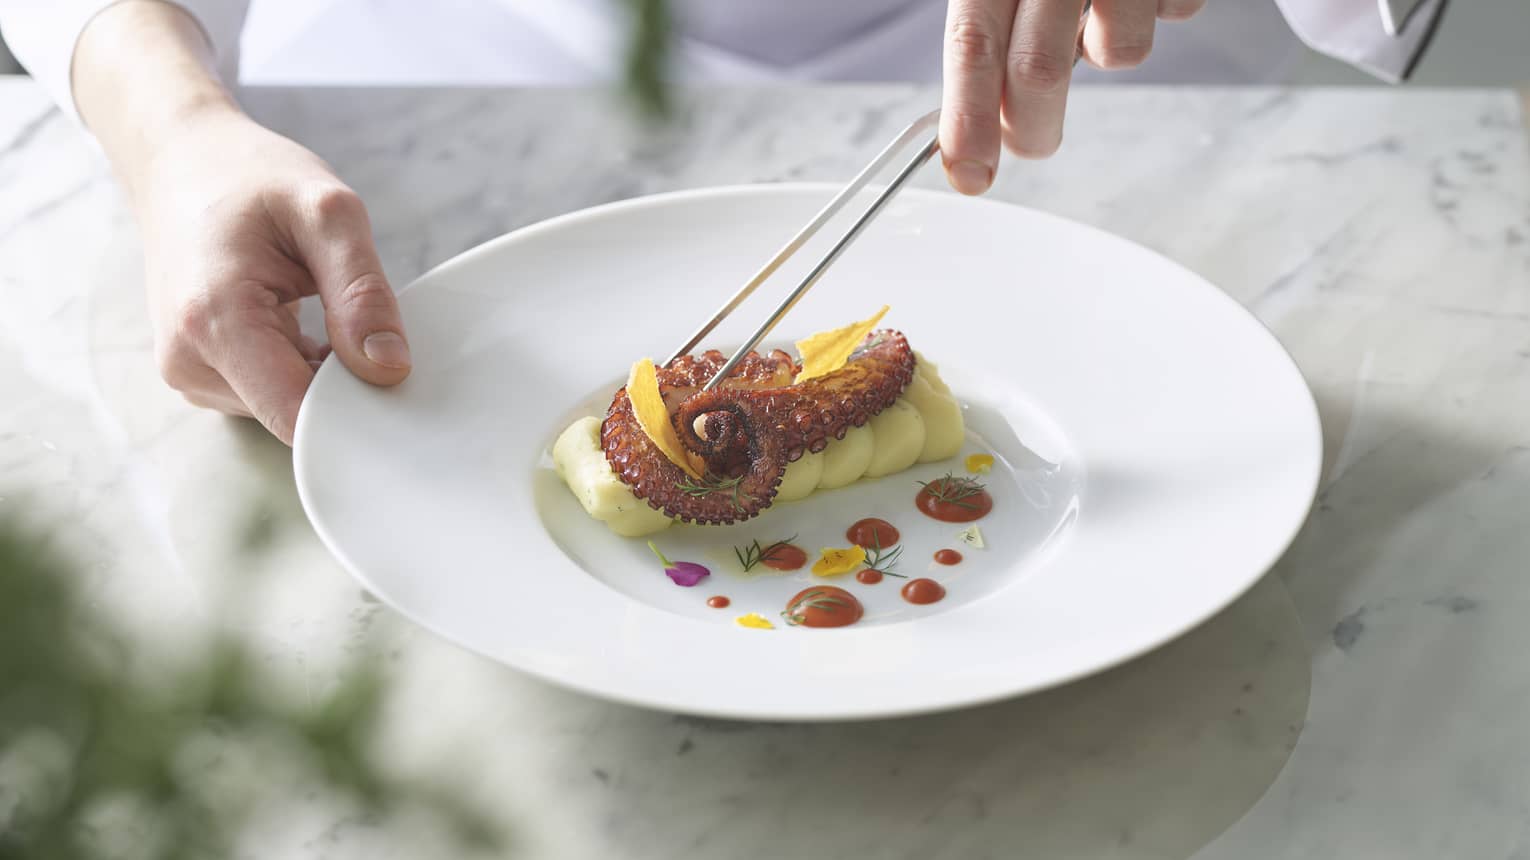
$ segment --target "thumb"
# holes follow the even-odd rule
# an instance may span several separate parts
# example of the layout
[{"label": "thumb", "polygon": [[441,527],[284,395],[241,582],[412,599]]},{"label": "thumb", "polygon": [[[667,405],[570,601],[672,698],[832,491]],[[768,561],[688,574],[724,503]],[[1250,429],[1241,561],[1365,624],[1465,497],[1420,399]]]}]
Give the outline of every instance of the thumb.
[{"label": "thumb", "polygon": [[366,209],[355,193],[340,184],[315,193],[305,208],[302,227],[293,231],[293,240],[313,279],[325,309],[326,328],[334,351],[353,373],[372,384],[395,385],[407,377],[413,364],[396,298],[384,274],[374,245]]}]

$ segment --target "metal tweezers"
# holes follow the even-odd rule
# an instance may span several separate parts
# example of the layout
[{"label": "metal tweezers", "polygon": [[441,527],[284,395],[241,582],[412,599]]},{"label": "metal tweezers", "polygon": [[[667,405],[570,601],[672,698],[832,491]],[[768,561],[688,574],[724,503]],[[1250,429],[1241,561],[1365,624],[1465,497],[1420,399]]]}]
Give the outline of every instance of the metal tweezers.
[{"label": "metal tweezers", "polygon": [[[860,191],[908,144],[938,124],[940,113],[938,108],[919,118],[905,128],[795,235],[742,286],[739,290],[670,357],[670,362],[689,353],[749,296],[813,236]],[[924,144],[787,297],[705,385],[703,390],[711,390],[728,377],[741,360],[776,326],[919,169],[925,165],[938,149],[938,133],[932,133]],[[1083,51],[1083,34],[1092,6],[1091,0],[1085,0],[1080,12],[1074,60],[1075,66]]]},{"label": "metal tweezers", "polygon": [[[736,293],[671,356],[670,362],[689,353],[712,331],[813,236],[911,142],[938,124],[939,110],[935,110],[914,121],[895,138],[739,289]],[[938,149],[938,136],[931,132],[927,141],[786,298],[707,383],[703,390],[710,390],[727,378],[743,357],[755,348],[821,277],[916,172],[925,165]]]}]

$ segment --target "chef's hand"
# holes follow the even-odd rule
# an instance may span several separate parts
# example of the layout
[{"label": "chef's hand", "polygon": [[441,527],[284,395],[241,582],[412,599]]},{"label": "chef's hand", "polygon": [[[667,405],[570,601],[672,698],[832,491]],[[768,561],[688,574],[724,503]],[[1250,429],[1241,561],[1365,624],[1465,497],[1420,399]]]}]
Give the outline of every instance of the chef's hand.
[{"label": "chef's hand", "polygon": [[1020,157],[1039,158],[1053,154],[1060,144],[1071,70],[1080,46],[1083,59],[1101,69],[1131,68],[1145,60],[1152,46],[1155,19],[1180,20],[1193,16],[1206,0],[1095,0],[1079,39],[1083,0],[949,0],[945,39],[940,146],[949,181],[960,193],[980,194],[991,185],[1002,144]]},{"label": "chef's hand", "polygon": [[291,445],[298,408],[326,349],[300,333],[294,302],[316,293],[324,304],[327,334],[335,352],[352,372],[373,384],[392,385],[406,378],[412,365],[397,304],[380,265],[363,203],[315,154],[248,119],[216,81],[200,29],[180,8],[164,3],[132,0],[105,9],[85,30],[75,56],[75,95],[82,115],[102,143],[129,192],[144,244],[146,280],[158,361],[164,379],[196,405],[256,418],[281,440]]},{"label": "chef's hand", "polygon": [[328,342],[354,374],[374,384],[394,385],[409,375],[410,356],[394,295],[382,271],[363,204],[316,155],[240,115],[220,113],[196,119],[164,145],[150,169],[138,209],[144,232],[146,275],[159,366],[165,380],[194,404],[238,415],[252,415],[281,440],[291,445],[299,405],[326,350],[300,332],[294,304],[303,296],[318,294],[324,306]]}]

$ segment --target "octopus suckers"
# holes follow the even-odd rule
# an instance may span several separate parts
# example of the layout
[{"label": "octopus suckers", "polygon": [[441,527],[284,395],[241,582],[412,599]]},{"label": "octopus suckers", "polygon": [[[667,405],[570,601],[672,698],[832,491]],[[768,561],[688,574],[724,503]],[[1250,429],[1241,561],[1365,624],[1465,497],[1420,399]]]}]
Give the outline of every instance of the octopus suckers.
[{"label": "octopus suckers", "polygon": [[601,428],[600,441],[616,476],[650,506],[684,522],[727,524],[750,519],[772,504],[787,465],[808,451],[816,452],[890,406],[900,397],[913,376],[915,357],[905,338],[895,330],[874,331],[842,369],[800,384],[790,384],[800,369],[791,357],[778,349],[766,355],[751,352],[722,384],[708,392],[700,389],[727,360],[715,349],[698,356],[683,356],[656,370],[661,393],[668,404],[676,404],[672,417],[682,445],[705,465],[705,475],[698,481],[668,459],[640,427],[624,388],[616,393]]}]

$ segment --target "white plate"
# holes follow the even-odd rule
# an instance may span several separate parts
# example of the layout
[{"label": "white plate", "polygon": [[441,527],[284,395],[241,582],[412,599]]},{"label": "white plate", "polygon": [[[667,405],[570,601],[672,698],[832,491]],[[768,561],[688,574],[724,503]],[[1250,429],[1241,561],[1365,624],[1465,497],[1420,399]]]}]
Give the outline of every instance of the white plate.
[{"label": "white plate", "polygon": [[[914,512],[914,479],[941,475],[951,464],[935,465],[784,505],[730,529],[672,528],[656,537],[672,558],[704,562],[715,574],[693,590],[672,585],[640,540],[616,538],[586,515],[549,469],[548,447],[570,418],[601,411],[634,358],[669,351],[833,192],[827,185],[709,189],[639,199],[566,215],[489,242],[424,275],[400,296],[416,363],[411,379],[393,390],[368,387],[330,360],[319,371],[297,422],[295,468],[302,501],[322,540],[365,586],[409,618],[462,645],[550,681],[614,700],[690,713],[745,718],[811,720],[884,716],[953,708],[1042,689],[1104,669],[1158,646],[1210,617],[1250,587],[1285,550],[1306,516],[1320,470],[1321,438],[1315,404],[1292,360],[1252,316],[1206,281],[1154,253],[1103,232],[1024,208],[930,192],[905,192],[782,325],[783,342],[893,306],[886,320],[938,366],[968,410],[969,448],[1001,456],[989,482],[997,507],[981,524],[989,549],[968,551],[962,565],[934,570],[928,559],[960,530]],[[823,630],[782,626],[775,615],[809,575],[741,576],[727,546],[797,534],[805,549],[844,544],[843,529],[863,515],[882,515],[905,531],[901,572],[942,579],[948,599],[922,608],[901,601],[895,579],[872,587],[836,580],[866,602],[868,618],[853,627]],[[709,341],[723,348],[739,342],[816,254],[812,245]],[[778,620],[777,630],[742,629],[732,618],[752,610]],[[705,607],[706,596],[723,593],[734,601],[727,612]]]}]

